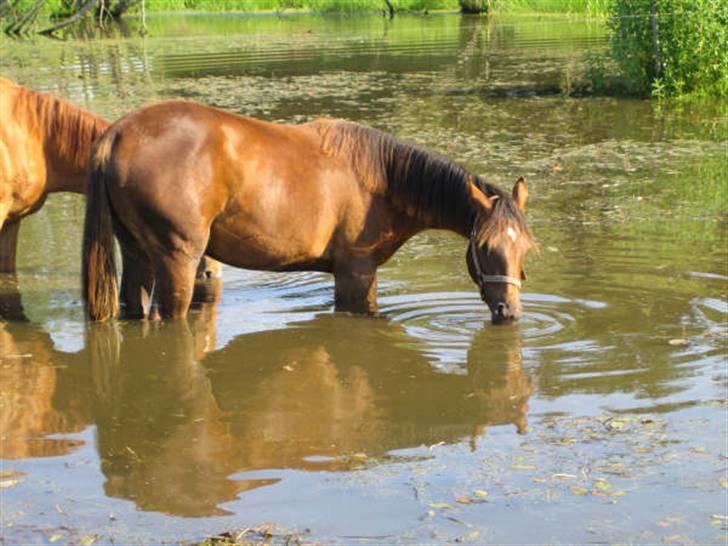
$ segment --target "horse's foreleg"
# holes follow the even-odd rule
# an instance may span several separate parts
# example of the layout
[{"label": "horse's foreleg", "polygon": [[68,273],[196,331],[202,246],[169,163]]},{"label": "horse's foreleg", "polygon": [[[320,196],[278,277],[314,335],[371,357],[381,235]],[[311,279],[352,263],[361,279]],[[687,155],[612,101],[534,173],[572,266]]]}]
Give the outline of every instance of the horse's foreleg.
[{"label": "horse's foreleg", "polygon": [[20,224],[20,220],[3,224],[0,221],[0,273],[12,273],[16,271],[16,259],[17,243]]},{"label": "horse's foreleg", "polygon": [[16,274],[8,274],[0,277],[0,319],[19,321],[27,321],[23,307]]},{"label": "horse's foreleg", "polygon": [[193,302],[198,303],[216,303],[220,301],[222,290],[222,263],[207,256],[203,256],[199,263],[196,273],[196,279],[193,297]]},{"label": "horse's foreleg", "polygon": [[207,256],[203,256],[200,261],[197,269],[196,276],[197,280],[217,279],[222,277],[222,263]]},{"label": "horse's foreleg", "polygon": [[350,267],[335,268],[335,310],[340,311],[346,311],[356,313],[373,314],[377,313],[377,292],[376,267]]}]

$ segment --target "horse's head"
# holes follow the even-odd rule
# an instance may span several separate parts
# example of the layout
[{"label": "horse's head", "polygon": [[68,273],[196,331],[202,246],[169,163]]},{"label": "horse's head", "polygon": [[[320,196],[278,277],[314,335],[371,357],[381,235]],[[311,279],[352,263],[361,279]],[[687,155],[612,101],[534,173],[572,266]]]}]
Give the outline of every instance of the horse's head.
[{"label": "horse's head", "polygon": [[524,263],[526,254],[533,244],[533,240],[523,215],[528,197],[528,186],[524,178],[519,178],[515,184],[511,197],[506,194],[487,196],[474,182],[470,183],[471,199],[477,211],[471,234],[466,260],[471,278],[479,286],[481,297],[489,307],[495,324],[515,321],[521,317],[520,289],[522,280],[525,280]]}]

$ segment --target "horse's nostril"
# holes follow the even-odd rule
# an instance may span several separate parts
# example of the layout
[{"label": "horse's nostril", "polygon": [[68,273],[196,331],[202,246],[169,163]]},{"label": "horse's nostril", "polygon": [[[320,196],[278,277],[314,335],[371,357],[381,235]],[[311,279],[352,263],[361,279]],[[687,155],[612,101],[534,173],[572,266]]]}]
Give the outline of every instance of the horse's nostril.
[{"label": "horse's nostril", "polygon": [[497,314],[501,316],[504,316],[507,308],[506,304],[501,302],[497,304],[496,309]]}]

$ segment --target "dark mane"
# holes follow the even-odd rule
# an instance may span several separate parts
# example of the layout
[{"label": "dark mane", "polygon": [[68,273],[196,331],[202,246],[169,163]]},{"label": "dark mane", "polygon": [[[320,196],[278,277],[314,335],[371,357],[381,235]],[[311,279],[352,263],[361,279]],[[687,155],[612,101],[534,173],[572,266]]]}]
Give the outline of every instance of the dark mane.
[{"label": "dark mane", "polygon": [[74,166],[84,168],[88,162],[91,145],[109,127],[109,122],[98,116],[67,101],[46,93],[40,93],[18,85],[18,94],[13,112],[16,119],[25,121],[28,126],[38,132],[38,136],[50,144],[60,157]]},{"label": "dark mane", "polygon": [[378,130],[349,122],[334,120],[321,120],[316,122],[320,125],[325,149],[330,153],[344,154],[349,157],[358,176],[374,190],[382,189],[391,198],[393,203],[409,215],[430,226],[453,229],[459,232],[468,233],[476,219],[476,212],[471,204],[469,185],[470,179],[489,197],[498,196],[487,224],[489,234],[504,227],[506,221],[515,222],[521,231],[530,235],[523,216],[509,193],[485,182],[480,178],[444,156],[419,147]]}]

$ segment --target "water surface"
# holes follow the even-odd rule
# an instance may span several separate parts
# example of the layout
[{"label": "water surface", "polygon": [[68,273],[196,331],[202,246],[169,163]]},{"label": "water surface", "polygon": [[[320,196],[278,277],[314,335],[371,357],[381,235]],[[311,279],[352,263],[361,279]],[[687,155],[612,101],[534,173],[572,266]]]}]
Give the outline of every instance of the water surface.
[{"label": "water surface", "polygon": [[79,258],[83,203],[77,196],[57,195],[22,227],[18,276],[0,279],[7,311],[0,323],[0,402],[2,534],[8,543],[76,543],[92,536],[105,543],[172,543],[263,524],[319,542],[622,543],[726,543],[726,427],[728,275],[726,236],[726,112],[723,103],[667,104],[611,98],[570,98],[557,92],[579,78],[588,52],[605,47],[605,28],[598,23],[555,19],[472,19],[453,16],[395,18],[233,17],[161,17],[150,19],[150,37],[138,38],[133,22],[102,40],[0,42],[1,75],[65,96],[112,119],[151,100],[180,96],[275,121],[302,122],[321,116],[344,117],[375,126],[448,155],[492,182],[509,188],[521,174],[530,180],[529,220],[541,248],[528,262],[522,322],[493,328],[464,267],[465,241],[453,234],[432,231],[414,238],[380,270],[380,319],[334,314],[332,278],[314,273],[277,274],[226,269],[221,304],[194,311],[185,322],[85,324],[79,300]]}]

